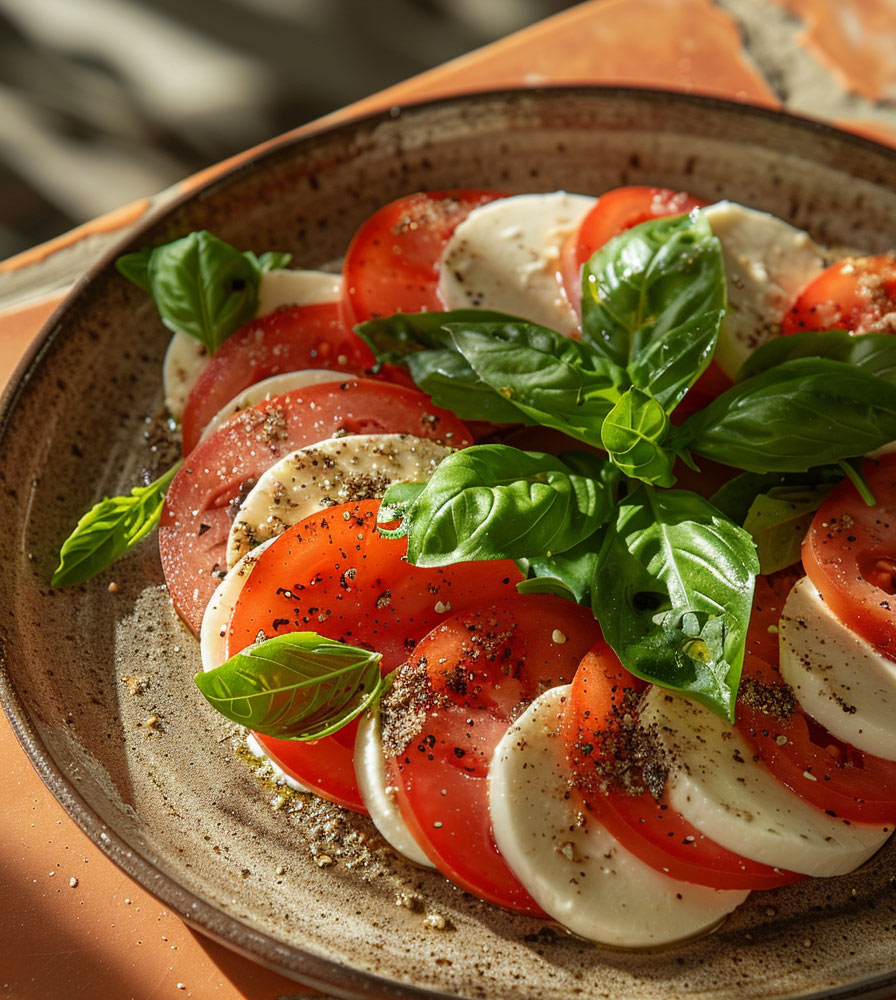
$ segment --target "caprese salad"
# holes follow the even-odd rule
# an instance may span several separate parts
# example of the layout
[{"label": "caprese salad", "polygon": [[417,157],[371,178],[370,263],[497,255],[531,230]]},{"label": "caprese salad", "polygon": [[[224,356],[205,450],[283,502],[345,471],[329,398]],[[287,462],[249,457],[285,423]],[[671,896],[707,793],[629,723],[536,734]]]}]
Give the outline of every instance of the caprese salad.
[{"label": "caprese salad", "polygon": [[753,208],[656,188],[620,188],[594,197],[564,192],[510,195],[486,190],[422,192],[386,205],[363,224],[347,248],[341,273],[289,270],[287,254],[241,252],[203,231],[119,259],[119,270],[151,294],[172,337],[164,368],[166,404],[182,435],[184,459],[155,482],[97,504],[63,545],[53,585],[81,582],[100,572],[158,525],[162,566],[173,605],[200,642],[203,669],[194,680],[212,707],[246,728],[253,751],[270,759],[283,781],[369,816],[395,850],[493,904],[554,920],[596,943],[641,947],[669,943],[712,929],[753,890],[853,871],[882,846],[896,821],[896,458],[879,452],[896,438],[896,256],[834,258],[804,232]]}]

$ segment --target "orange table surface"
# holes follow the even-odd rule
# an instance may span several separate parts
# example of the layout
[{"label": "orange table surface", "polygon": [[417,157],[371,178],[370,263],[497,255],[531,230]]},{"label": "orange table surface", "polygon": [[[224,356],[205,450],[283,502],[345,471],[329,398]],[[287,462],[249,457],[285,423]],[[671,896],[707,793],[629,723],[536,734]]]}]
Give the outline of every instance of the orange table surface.
[{"label": "orange table surface", "polygon": [[[373,96],[299,131],[410,101],[471,90],[568,82],[607,83],[660,87],[725,96],[820,116],[884,141],[896,142],[896,16],[892,0],[601,0],[591,0],[503,40]],[[0,720],[0,752],[7,764],[0,775],[0,888],[0,996],[17,1000],[180,997],[262,1000],[308,995],[299,985],[201,937],[128,878],[83,835],[42,784],[5,720]],[[0,265],[0,382],[5,382],[47,316],[96,255],[152,207],[213,175],[224,163],[160,195],[153,195]]]}]

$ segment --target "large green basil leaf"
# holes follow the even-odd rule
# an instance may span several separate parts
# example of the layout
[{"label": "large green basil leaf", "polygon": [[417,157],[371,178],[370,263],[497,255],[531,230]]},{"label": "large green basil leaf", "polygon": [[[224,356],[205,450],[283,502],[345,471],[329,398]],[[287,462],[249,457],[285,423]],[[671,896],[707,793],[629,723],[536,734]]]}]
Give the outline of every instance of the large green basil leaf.
[{"label": "large green basil leaf", "polygon": [[398,313],[388,317],[372,319],[356,325],[353,330],[366,342],[380,362],[398,364],[405,362],[412,355],[430,349],[440,349],[446,346],[445,326],[448,323],[523,322],[515,317],[488,310],[462,309],[442,312]]},{"label": "large green basil leaf", "polygon": [[129,495],[104,498],[81,517],[74,530],[61,547],[59,563],[51,579],[51,586],[64,586],[84,582],[108,567],[145,537],[158,523],[168,487],[183,462],[179,461],[155,481],[146,486],[133,488]]},{"label": "large green basil leaf", "polygon": [[642,678],[689,695],[731,721],[742,666],[755,577],[759,569],[754,543],[748,534],[696,494],[686,491],[659,491],[642,485],[619,505],[616,519],[606,526],[592,594],[592,606],[606,638],[626,668]]},{"label": "large green basil leaf", "polygon": [[820,358],[792,359],[733,386],[686,422],[681,429],[680,444],[721,463],[752,472],[803,472],[810,468],[869,453],[896,438],[896,385],[851,364]]},{"label": "large green basil leaf", "polygon": [[603,444],[611,460],[625,475],[649,483],[667,487],[674,483],[673,467],[675,456],[662,447],[669,430],[669,419],[662,405],[646,392],[633,388],[623,394],[619,401],[605,418],[601,431]]},{"label": "large green basil leaf", "polygon": [[805,332],[773,339],[760,347],[749,357],[739,371],[737,378],[739,382],[791,360],[806,357],[825,358],[859,367],[892,383],[896,383],[896,339],[890,334],[870,334],[855,335],[843,330]]},{"label": "large green basil leaf", "polygon": [[802,542],[818,509],[831,491],[833,485],[775,487],[755,497],[744,519],[743,527],[753,538],[756,544],[762,574],[770,574],[795,564],[800,560]]},{"label": "large green basil leaf", "polygon": [[710,498],[710,502],[735,523],[743,524],[749,510],[754,501],[759,495],[769,493],[777,488],[794,488],[825,487],[829,490],[844,478],[844,468],[840,465],[828,465],[815,467],[801,473],[759,473],[745,472],[728,481]]},{"label": "large green basil leaf", "polygon": [[[668,360],[651,359],[668,383],[662,392],[654,391],[665,402],[682,392],[681,382],[696,379],[711,355],[718,329],[713,329],[726,305],[726,288],[720,244],[702,213],[697,212],[683,216],[650,220],[614,238],[594,254],[584,267],[582,304],[584,340],[622,368],[635,363],[639,387],[652,389],[648,365],[637,362],[640,354],[659,342],[658,355],[668,354]],[[687,350],[687,329],[695,329],[693,350]]]},{"label": "large green basil leaf", "polygon": [[518,323],[448,324],[452,342],[479,378],[534,422],[557,429],[589,444],[601,446],[600,430],[604,419],[629,383],[623,370],[582,343],[535,324]]},{"label": "large green basil leaf", "polygon": [[[612,513],[612,490],[599,480],[574,474],[560,459],[547,454],[520,451],[506,445],[483,445],[466,448],[445,458],[406,513],[409,562],[422,566],[439,566],[469,560],[532,558],[567,551],[592,534]],[[389,488],[382,502],[392,518],[394,509]]]},{"label": "large green basil leaf", "polygon": [[381,654],[341,643],[310,632],[290,632],[256,643],[213,670],[195,675],[195,683],[212,706],[227,718],[254,731],[276,737],[302,741],[322,738],[340,729],[368,707],[382,692],[385,682],[380,673]]},{"label": "large green basil leaf", "polygon": [[549,593],[587,606],[591,604],[592,588],[603,537],[602,528],[569,550],[547,557],[518,560],[518,566],[528,577],[517,585],[517,591],[522,594]]}]

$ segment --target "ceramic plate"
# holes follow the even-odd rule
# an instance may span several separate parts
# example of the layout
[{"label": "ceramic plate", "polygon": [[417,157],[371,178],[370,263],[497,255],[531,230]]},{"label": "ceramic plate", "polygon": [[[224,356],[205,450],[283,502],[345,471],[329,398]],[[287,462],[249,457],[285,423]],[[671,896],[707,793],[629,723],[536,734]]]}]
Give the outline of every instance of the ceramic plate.
[{"label": "ceramic plate", "polygon": [[[542,921],[504,913],[395,858],[365,819],[303,796],[286,796],[247,766],[233,732],[207,707],[190,679],[199,666],[198,647],[172,611],[151,539],[95,582],[65,591],[48,587],[57,551],[80,513],[104,494],[125,492],[158,457],[149,432],[162,406],[160,364],[168,338],[145,295],[115,272],[110,255],[57,311],[4,399],[0,475],[0,519],[9,542],[0,579],[2,695],[14,728],[45,781],[80,826],[132,877],[203,932],[307,984],[350,997],[625,997],[629,1000],[676,997],[890,996],[896,987],[896,844],[849,877],[811,881],[770,893],[755,893],[714,935],[654,954],[613,951],[583,942]],[[558,89],[481,95],[409,108],[275,146],[152,218],[118,253],[206,227],[241,248],[291,250],[294,266],[312,267],[338,260],[355,228],[378,205],[412,190],[476,186],[516,191],[565,189],[593,194],[620,184],[651,184],[686,189],[709,200],[726,197],[776,213],[828,243],[884,251],[896,232],[896,153],[816,124],[724,102],[647,91]]]}]

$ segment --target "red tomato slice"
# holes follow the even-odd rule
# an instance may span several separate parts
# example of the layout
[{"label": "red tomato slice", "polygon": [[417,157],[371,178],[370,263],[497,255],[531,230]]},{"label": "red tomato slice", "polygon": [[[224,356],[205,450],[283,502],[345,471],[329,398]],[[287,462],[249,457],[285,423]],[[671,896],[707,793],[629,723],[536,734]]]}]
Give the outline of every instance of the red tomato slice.
[{"label": "red tomato slice", "polygon": [[241,412],[192,451],[170,486],[161,517],[159,536],[163,572],[176,609],[195,633],[199,631],[205,607],[225,569],[226,542],[236,503],[268,467],[298,447],[314,444],[341,431],[349,433],[410,433],[462,448],[473,442],[464,426],[452,413],[433,406],[429,397],[419,391],[364,379],[353,379],[342,383],[316,385],[283,395]]},{"label": "red tomato slice", "polygon": [[421,710],[420,727],[402,751],[387,761],[387,770],[404,820],[427,856],[447,878],[478,897],[516,911],[540,914],[540,909],[507,866],[493,842],[489,816],[487,772],[494,750],[513,718],[544,689],[569,682],[582,655],[601,633],[590,610],[553,596],[516,595],[492,606],[477,606],[446,619],[419,643],[407,665],[398,674],[393,691],[403,700],[407,691],[412,701],[412,710]]},{"label": "red tomato slice", "polygon": [[348,307],[356,322],[401,312],[413,312],[445,309],[437,293],[439,260],[447,243],[458,224],[475,208],[503,196],[498,192],[482,190],[449,190],[417,193],[397,199],[378,210],[359,229],[348,248],[343,269]]},{"label": "red tomato slice", "polygon": [[892,822],[896,816],[896,763],[860,751],[837,739],[800,709],[791,689],[784,682],[777,668],[754,655],[746,658],[737,704],[737,728],[775,777],[802,798],[827,813],[849,820],[869,822]]},{"label": "red tomato slice", "polygon": [[[188,397],[182,420],[183,454],[188,455],[199,441],[202,431],[219,410],[245,389],[273,375],[304,369],[321,368],[360,374],[374,365],[375,359],[369,347],[349,328],[339,303],[325,303],[280,310],[250,322],[239,329],[224,342],[202,371]],[[385,365],[385,380],[414,387],[405,370]]]},{"label": "red tomato slice", "polygon": [[887,255],[844,259],[828,267],[801,292],[796,302],[782,321],[782,333],[786,335],[806,331],[845,329],[853,333],[878,332],[894,332],[893,316],[896,311],[896,255]]},{"label": "red tomato slice", "polygon": [[571,768],[589,808],[604,826],[643,862],[680,880],[721,889],[766,889],[786,884],[804,877],[743,858],[706,837],[666,802],[663,794],[656,800],[644,786],[650,784],[649,766],[630,771],[629,790],[623,787],[626,777],[619,764],[625,766],[630,753],[624,727],[636,718],[638,694],[647,686],[624,669],[610,647],[602,640],[583,658],[573,682],[565,725],[565,736]]},{"label": "red tomato slice", "polygon": [[[379,500],[334,507],[305,519],[282,534],[262,553],[243,587],[228,629],[228,657],[256,641],[260,631],[269,636],[289,631],[312,630],[327,637],[380,652],[384,674],[403,663],[419,641],[442,621],[447,609],[467,607],[513,594],[522,575],[512,561],[488,561],[429,569],[414,566],[406,561],[407,542],[383,539],[375,529]],[[321,795],[357,811],[365,811],[356,784],[352,762],[356,723],[311,744],[258,735],[265,749],[286,772]]]},{"label": "red tomato slice", "polygon": [[867,506],[850,480],[846,479],[835,488],[818,511],[802,545],[802,559],[806,572],[832,612],[842,622],[892,659],[896,659],[896,506],[896,455],[887,455],[878,462],[866,460],[864,469],[868,484],[877,502],[875,506]]},{"label": "red tomato slice", "polygon": [[802,575],[800,567],[793,567],[768,575],[761,575],[756,578],[753,600],[753,605],[747,634],[746,651],[747,656],[754,656],[770,664],[777,665],[779,661],[779,648],[778,627],[784,604],[793,586]]}]

